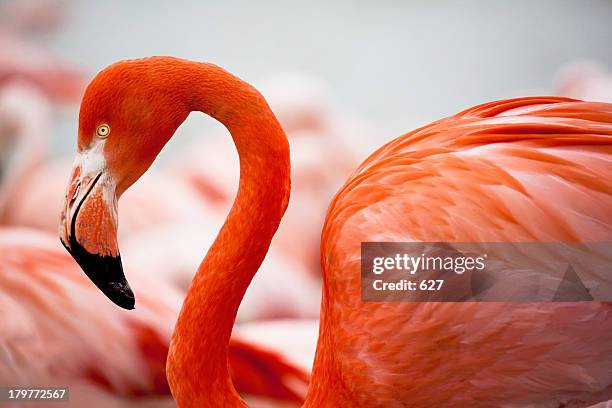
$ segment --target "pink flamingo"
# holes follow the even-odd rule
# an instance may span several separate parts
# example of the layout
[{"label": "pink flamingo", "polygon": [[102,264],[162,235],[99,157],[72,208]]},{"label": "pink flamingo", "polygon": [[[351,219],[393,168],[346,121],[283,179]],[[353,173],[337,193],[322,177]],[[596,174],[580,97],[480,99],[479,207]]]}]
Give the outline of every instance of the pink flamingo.
[{"label": "pink flamingo", "polygon": [[[279,116],[282,124],[294,141],[292,153],[294,191],[291,206],[277,235],[277,239],[261,268],[261,272],[250,287],[239,311],[238,320],[242,322],[274,318],[310,318],[318,316],[320,292],[318,253],[320,231],[327,204],[332,195],[356,163],[356,156],[342,139],[340,129],[345,130],[354,122],[332,112],[325,87],[319,80],[303,75],[278,75],[265,82],[265,88],[272,101],[272,108]],[[210,210],[201,217],[189,218],[181,222],[164,223],[129,234],[121,239],[124,259],[145,268],[157,276],[163,276],[184,291],[189,286],[193,270],[200,261],[201,248],[210,246],[231,203],[230,199],[237,189],[238,162],[228,159],[235,155],[230,144],[212,140],[191,143],[179,153],[178,158],[170,166],[181,179],[187,180]],[[152,246],[164,246],[164,252],[151,253]],[[303,238],[299,243],[292,239],[296,234]],[[167,235],[178,237],[170,242],[166,240]],[[334,154],[338,149],[343,155]],[[193,152],[205,152],[203,156]]]},{"label": "pink flamingo", "polygon": [[[96,296],[87,279],[75,270],[75,265],[52,237],[39,231],[21,228],[0,228],[0,305],[0,362],[0,383],[4,386],[71,386],[72,398],[82,401],[92,397],[91,391],[99,398],[131,400],[137,402],[154,398],[169,399],[169,390],[165,375],[165,362],[171,330],[178,312],[180,295],[162,282],[130,270],[130,276],[139,283],[140,308],[133,313],[123,313]],[[302,401],[307,379],[306,372],[287,362],[259,341],[257,346],[234,335],[229,359],[234,379],[240,390],[251,397],[263,397],[272,402],[297,402]]]},{"label": "pink flamingo", "polygon": [[[403,135],[380,148],[357,169],[333,199],[324,224],[321,246],[323,289],[319,337],[306,406],[450,406],[585,406],[612,398],[612,341],[612,304],[604,302],[564,303],[393,303],[361,302],[360,248],[363,241],[610,241],[612,237],[612,192],[607,181],[612,175],[612,105],[551,97],[533,97],[486,103]],[[70,183],[60,229],[61,240],[89,277],[110,299],[123,308],[134,308],[134,296],[122,272],[116,236],[117,212],[113,202],[147,170],[164,144],[192,110],[204,111],[223,123],[232,134],[240,159],[240,181],[236,200],[222,228],[197,271],[178,318],[168,356],[167,373],[172,392],[180,407],[245,407],[233,386],[227,366],[228,343],[240,301],[263,259],[288,203],[290,186],[289,149],[285,134],[262,96],[254,88],[217,66],[165,57],[118,62],[99,73],[90,84],[80,107],[77,165]]]}]

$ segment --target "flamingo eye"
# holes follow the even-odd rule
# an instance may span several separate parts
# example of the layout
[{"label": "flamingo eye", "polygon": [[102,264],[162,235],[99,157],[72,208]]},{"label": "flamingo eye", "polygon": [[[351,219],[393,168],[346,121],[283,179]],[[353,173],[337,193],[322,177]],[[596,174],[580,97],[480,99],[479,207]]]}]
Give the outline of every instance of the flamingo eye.
[{"label": "flamingo eye", "polygon": [[99,138],[103,139],[107,137],[109,135],[110,131],[110,127],[106,124],[102,124],[98,126],[96,130],[96,134]]}]

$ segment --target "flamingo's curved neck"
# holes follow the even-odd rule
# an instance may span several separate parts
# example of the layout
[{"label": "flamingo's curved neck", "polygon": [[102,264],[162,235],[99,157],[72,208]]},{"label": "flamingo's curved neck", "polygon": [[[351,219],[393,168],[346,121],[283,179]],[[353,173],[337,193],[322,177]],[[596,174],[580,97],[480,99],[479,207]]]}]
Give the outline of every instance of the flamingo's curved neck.
[{"label": "flamingo's curved neck", "polygon": [[243,405],[231,382],[227,362],[228,344],[238,307],[251,280],[262,262],[288,203],[290,184],[289,148],[285,134],[262,96],[249,85],[214,65],[193,63],[182,71],[175,85],[182,87],[182,96],[191,110],[201,111],[221,121],[231,133],[240,158],[240,182],[235,202],[218,236],[197,271],[185,300],[174,331],[168,359],[168,377],[174,395],[180,407],[210,406],[216,402],[223,407]]}]

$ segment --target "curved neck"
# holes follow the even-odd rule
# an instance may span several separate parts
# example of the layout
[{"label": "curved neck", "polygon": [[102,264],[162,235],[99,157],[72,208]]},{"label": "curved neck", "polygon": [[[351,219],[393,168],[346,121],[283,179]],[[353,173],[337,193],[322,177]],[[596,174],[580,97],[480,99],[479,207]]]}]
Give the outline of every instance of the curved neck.
[{"label": "curved neck", "polygon": [[172,391],[180,407],[219,406],[227,407],[244,405],[232,385],[227,363],[228,345],[237,311],[248,285],[262,262],[288,203],[290,187],[289,146],[284,132],[262,96],[251,86],[218,67],[209,64],[191,63],[177,81],[191,110],[201,111],[221,121],[231,133],[240,158],[240,181],[237,195],[232,208],[223,226],[196,273],[181,310],[172,339],[167,366],[167,372]]}]

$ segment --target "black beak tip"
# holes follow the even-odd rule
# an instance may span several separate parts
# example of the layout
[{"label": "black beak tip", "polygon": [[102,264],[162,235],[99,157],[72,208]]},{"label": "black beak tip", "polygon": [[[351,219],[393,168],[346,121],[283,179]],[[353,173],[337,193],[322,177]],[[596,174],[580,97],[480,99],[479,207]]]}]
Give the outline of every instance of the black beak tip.
[{"label": "black beak tip", "polygon": [[103,256],[87,253],[86,258],[77,261],[86,274],[97,287],[116,305],[128,310],[134,309],[135,303],[135,297],[124,275],[120,256],[115,257],[107,256]]},{"label": "black beak tip", "polygon": [[81,268],[94,284],[114,303],[118,306],[128,310],[135,309],[135,297],[125,277],[120,256],[107,256],[90,253],[75,240],[71,238],[69,247],[62,241],[68,251],[78,263]]},{"label": "black beak tip", "polygon": [[123,282],[113,282],[109,284],[106,288],[100,288],[105,295],[114,303],[119,306],[127,310],[133,310],[135,307],[135,298],[133,293],[126,280],[124,278]]}]

